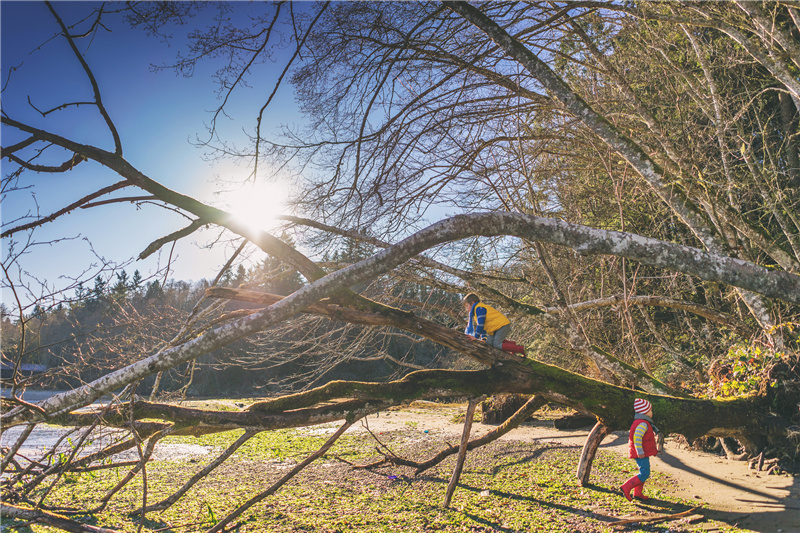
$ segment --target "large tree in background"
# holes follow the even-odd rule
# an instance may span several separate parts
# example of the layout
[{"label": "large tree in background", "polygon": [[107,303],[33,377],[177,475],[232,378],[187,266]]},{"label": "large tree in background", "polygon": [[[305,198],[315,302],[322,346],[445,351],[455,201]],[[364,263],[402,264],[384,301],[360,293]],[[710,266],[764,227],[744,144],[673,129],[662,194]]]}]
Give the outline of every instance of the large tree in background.
[{"label": "large tree in background", "polygon": [[[800,10],[788,2],[658,3],[533,2],[523,3],[342,3],[295,6],[267,5],[251,26],[235,25],[222,15],[208,30],[198,30],[174,68],[193,73],[205,61],[217,60],[221,99],[204,146],[213,154],[247,160],[253,180],[269,179],[271,170],[296,171],[295,215],[284,218],[311,255],[270,234],[242,224],[232,214],[171,189],[167,177],[151,176],[123,157],[124,143],[90,64],[76,43],[118,14],[99,11],[90,32],[69,25],[49,6],[91,89],[79,106],[65,98],[62,109],[76,107],[91,120],[99,117],[107,130],[107,144],[88,144],[71,131],[49,127],[49,113],[30,119],[3,103],[4,203],[39,182],[41,173],[77,172],[89,165],[105,165],[116,177],[50,215],[2,225],[10,251],[3,264],[9,286],[12,263],[25,261],[24,247],[37,227],[64,219],[75,208],[134,201],[155,203],[186,216],[188,225],[168,229],[142,256],[206,227],[216,227],[279,261],[270,270],[295,270],[305,278],[300,288],[281,298],[254,287],[219,287],[220,274],[175,336],[133,362],[106,368],[102,377],[31,407],[20,400],[4,402],[3,425],[33,426],[44,418],[91,429],[99,418],[73,410],[115,391],[123,401],[142,380],[274,327],[290,328],[300,313],[368,327],[366,336],[386,331],[425,338],[458,353],[478,370],[423,369],[386,384],[335,382],[291,396],[258,403],[243,412],[206,412],[140,401],[104,408],[102,423],[129,428],[153,446],[164,435],[248,427],[250,432],[360,416],[413,398],[510,392],[529,394],[595,414],[605,429],[624,427],[634,394],[646,394],[656,405],[666,430],[689,436],[735,437],[750,455],[769,446],[792,450],[798,398],[796,334],[800,296],[800,246],[798,140]],[[530,348],[528,361],[478,344],[443,324],[437,307],[472,289],[513,316],[515,338]],[[259,71],[279,44],[278,27],[291,35],[278,76],[258,90],[267,95],[246,126],[251,142],[243,151],[222,137],[216,122],[250,83],[264,83]],[[265,133],[275,89],[290,80],[309,122],[306,130],[287,130],[280,140]],[[158,35],[166,25],[213,5],[147,3],[130,5],[123,13],[136,26]],[[322,335],[309,346],[326,366],[342,341],[381,352],[361,335]],[[44,468],[38,480],[98,458],[74,455],[68,463]],[[233,312],[207,303],[222,298],[260,304]],[[348,244],[352,253],[322,256],[337,238]],[[17,465],[14,446],[4,452],[3,467]],[[454,296],[433,301],[423,296],[430,288]],[[707,398],[736,392],[742,397],[721,403]],[[24,363],[25,340],[11,360]],[[21,329],[31,316],[19,310]]]}]

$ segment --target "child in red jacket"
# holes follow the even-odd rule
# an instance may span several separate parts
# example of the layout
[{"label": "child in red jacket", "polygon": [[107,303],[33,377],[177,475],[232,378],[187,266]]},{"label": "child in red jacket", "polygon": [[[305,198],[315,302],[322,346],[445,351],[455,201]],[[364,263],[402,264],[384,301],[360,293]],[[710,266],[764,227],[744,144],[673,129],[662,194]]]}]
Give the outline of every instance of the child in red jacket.
[{"label": "child in red jacket", "polygon": [[638,474],[630,478],[622,485],[621,490],[628,501],[632,501],[631,490],[634,497],[643,501],[648,499],[643,493],[643,485],[650,475],[650,464],[649,457],[654,456],[658,453],[656,442],[656,436],[659,430],[653,425],[652,414],[652,405],[645,399],[637,398],[634,402],[634,420],[629,433],[629,457],[635,460],[639,470]]}]

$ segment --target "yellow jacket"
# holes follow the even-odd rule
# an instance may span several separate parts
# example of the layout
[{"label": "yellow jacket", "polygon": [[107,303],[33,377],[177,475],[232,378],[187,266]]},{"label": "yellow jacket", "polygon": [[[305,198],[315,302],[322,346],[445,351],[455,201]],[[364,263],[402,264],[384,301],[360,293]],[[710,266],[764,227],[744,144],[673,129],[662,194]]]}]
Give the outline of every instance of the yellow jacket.
[{"label": "yellow jacket", "polygon": [[501,313],[492,307],[482,303],[478,303],[473,305],[469,312],[467,328],[465,329],[465,333],[472,336],[480,340],[484,340],[503,326],[510,324],[510,321]]}]

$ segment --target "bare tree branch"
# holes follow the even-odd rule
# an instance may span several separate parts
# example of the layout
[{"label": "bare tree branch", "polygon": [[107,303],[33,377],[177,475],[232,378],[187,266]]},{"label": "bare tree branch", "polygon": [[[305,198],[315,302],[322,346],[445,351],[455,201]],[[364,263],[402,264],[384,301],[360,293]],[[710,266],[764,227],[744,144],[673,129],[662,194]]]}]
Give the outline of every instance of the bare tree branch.
[{"label": "bare tree branch", "polygon": [[98,190],[47,216],[39,219],[30,223],[15,227],[8,230],[4,231],[0,237],[4,238],[12,235],[18,232],[23,231],[37,227],[52,221],[65,214],[67,214],[76,209],[83,206],[92,200],[101,196],[132,185],[129,181],[122,181]]},{"label": "bare tree branch", "polygon": [[37,523],[42,523],[60,529],[74,533],[118,533],[118,531],[94,526],[75,521],[47,511],[34,509],[28,509],[16,506],[6,503],[0,503],[0,510],[4,516],[9,518]]}]

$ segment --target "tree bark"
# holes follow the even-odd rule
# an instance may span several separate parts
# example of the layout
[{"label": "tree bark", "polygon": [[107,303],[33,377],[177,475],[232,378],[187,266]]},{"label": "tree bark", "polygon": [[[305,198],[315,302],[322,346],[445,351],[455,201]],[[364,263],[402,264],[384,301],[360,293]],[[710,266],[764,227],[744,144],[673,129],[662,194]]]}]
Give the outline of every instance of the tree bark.
[{"label": "tree bark", "polygon": [[588,435],[582,451],[577,469],[577,476],[579,485],[584,486],[588,484],[590,476],[592,464],[598,449],[603,440],[611,431],[599,421],[593,428]]},{"label": "tree bark", "polygon": [[470,433],[474,415],[478,400],[474,399],[470,399],[467,408],[463,432],[456,465],[446,491],[445,499],[443,505],[444,508],[449,508],[453,495],[461,474],[466,457]]},{"label": "tree bark", "polygon": [[[756,453],[767,443],[784,447],[790,423],[778,416],[771,415],[767,399],[755,396],[730,399],[724,401],[656,395],[612,385],[575,374],[553,366],[526,359],[522,361],[510,361],[501,366],[479,371],[424,370],[410,373],[401,380],[384,383],[334,381],[315,389],[254,404],[244,411],[209,411],[140,401],[119,410],[105,413],[104,423],[122,425],[129,421],[129,408],[135,419],[149,418],[174,421],[176,425],[171,434],[201,434],[238,428],[276,429],[325,423],[343,419],[354,420],[394,405],[401,405],[417,399],[433,399],[462,396],[475,397],[485,394],[510,393],[537,395],[551,402],[594,414],[611,431],[627,428],[630,423],[633,401],[638,397],[648,399],[653,405],[655,422],[667,433],[683,434],[690,441],[705,435],[734,437],[744,444],[749,454]],[[93,422],[97,416],[89,411],[59,417],[51,422],[69,425],[85,425]]]},{"label": "tree bark", "polygon": [[56,514],[41,510],[35,509],[28,509],[5,503],[0,503],[0,510],[4,517],[14,519],[45,524],[56,528],[75,533],[119,533],[114,530],[93,526],[72,520]]}]

